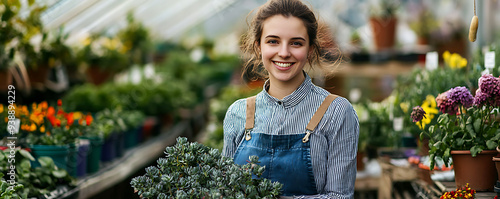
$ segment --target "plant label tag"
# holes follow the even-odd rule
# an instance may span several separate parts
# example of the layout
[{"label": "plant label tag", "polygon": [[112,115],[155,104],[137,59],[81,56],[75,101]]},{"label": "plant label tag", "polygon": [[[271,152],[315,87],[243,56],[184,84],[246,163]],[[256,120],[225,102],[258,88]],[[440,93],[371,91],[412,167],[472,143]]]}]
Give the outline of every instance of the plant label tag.
[{"label": "plant label tag", "polygon": [[426,54],[425,63],[425,68],[430,71],[434,70],[438,68],[438,53],[435,51],[431,52],[429,52]]},{"label": "plant label tag", "polygon": [[137,66],[135,66],[131,68],[130,73],[130,82],[135,85],[139,84],[141,82],[142,78],[141,71],[139,67]]},{"label": "plant label tag", "polygon": [[403,129],[403,117],[395,117],[393,120],[393,127],[395,131],[402,131]]},{"label": "plant label tag", "polygon": [[[18,134],[19,132],[20,124],[21,122],[19,118],[15,118],[13,121],[9,121],[9,122],[7,126],[7,132],[9,132],[9,134],[14,135]],[[14,123],[11,123],[12,122]]]},{"label": "plant label tag", "polygon": [[485,53],[485,59],[484,61],[486,70],[487,69],[493,69],[495,65],[495,53],[494,51],[490,51]]}]

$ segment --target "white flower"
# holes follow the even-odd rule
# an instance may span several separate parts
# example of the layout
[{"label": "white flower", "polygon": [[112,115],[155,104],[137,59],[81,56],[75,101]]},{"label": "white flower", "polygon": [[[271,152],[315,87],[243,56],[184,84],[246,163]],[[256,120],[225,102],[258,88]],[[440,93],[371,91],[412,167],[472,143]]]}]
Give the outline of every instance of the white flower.
[{"label": "white flower", "polygon": [[198,47],[194,49],[193,49],[190,54],[190,57],[193,62],[200,62],[203,57],[204,53],[203,49],[199,47]]},{"label": "white flower", "polygon": [[42,41],[43,37],[42,34],[39,33],[35,35],[30,38],[29,42],[31,46],[33,46],[34,51],[37,53],[39,53],[41,49]]}]

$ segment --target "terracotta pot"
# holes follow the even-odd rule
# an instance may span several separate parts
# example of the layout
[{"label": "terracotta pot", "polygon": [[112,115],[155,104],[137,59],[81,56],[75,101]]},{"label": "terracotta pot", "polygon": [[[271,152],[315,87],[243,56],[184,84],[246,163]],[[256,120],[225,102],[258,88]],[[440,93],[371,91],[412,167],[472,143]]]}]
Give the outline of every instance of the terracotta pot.
[{"label": "terracotta pot", "polygon": [[363,171],[365,169],[365,165],[363,160],[365,156],[365,153],[363,152],[357,152],[357,171]]},{"label": "terracotta pot", "polygon": [[417,39],[417,44],[420,45],[428,45],[429,43],[429,41],[427,37],[419,36]]},{"label": "terracotta pot", "polygon": [[480,191],[493,191],[494,186],[497,179],[497,173],[495,165],[491,160],[497,154],[497,150],[484,150],[479,154],[475,157],[472,156],[469,150],[452,150],[451,153],[455,175],[455,182],[457,187],[464,187],[468,183],[473,190]]},{"label": "terracotta pot", "polygon": [[8,86],[12,84],[12,74],[7,71],[9,70],[0,70],[0,90],[6,91],[7,89],[8,91]]},{"label": "terracotta pot", "polygon": [[374,42],[376,50],[383,50],[390,49],[394,46],[396,33],[396,28],[397,18],[393,17],[381,18],[377,18],[373,17],[371,18],[370,19],[370,23],[372,27]]},{"label": "terracotta pot", "polygon": [[100,85],[104,83],[113,77],[114,73],[106,70],[103,70],[97,66],[92,66],[87,69],[87,74],[89,78],[89,82],[90,82],[95,85]]},{"label": "terracotta pot", "polygon": [[30,68],[27,69],[27,71],[30,82],[31,85],[34,86],[37,84],[44,84],[45,80],[47,79],[49,70],[50,68],[47,66],[38,66],[36,69]]},{"label": "terracotta pot", "polygon": [[493,157],[493,159],[492,159],[495,164],[496,169],[497,173],[497,179],[500,179],[500,157],[496,156],[498,157]]}]

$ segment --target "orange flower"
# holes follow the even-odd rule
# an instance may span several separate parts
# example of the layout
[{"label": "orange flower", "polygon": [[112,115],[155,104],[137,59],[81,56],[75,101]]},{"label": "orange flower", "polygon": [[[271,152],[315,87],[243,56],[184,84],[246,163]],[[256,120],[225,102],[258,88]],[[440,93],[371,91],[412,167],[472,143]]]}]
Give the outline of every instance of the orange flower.
[{"label": "orange flower", "polygon": [[89,113],[86,117],[86,125],[88,126],[92,123],[93,119],[91,115]]},{"label": "orange flower", "polygon": [[58,117],[60,115],[65,115],[65,112],[64,111],[60,109],[60,111],[59,109],[57,113]]},{"label": "orange flower", "polygon": [[3,104],[0,104],[0,113],[3,113],[4,109]]},{"label": "orange flower", "polygon": [[61,121],[52,115],[48,116],[47,117],[54,128],[55,127],[60,127],[61,125]]},{"label": "orange flower", "polygon": [[42,109],[42,111],[44,111],[48,109],[48,103],[45,101],[44,101],[40,103],[40,105]]},{"label": "orange flower", "polygon": [[32,131],[32,132],[36,130],[37,128],[35,124],[33,122],[30,127],[30,131]]},{"label": "orange flower", "polygon": [[59,99],[57,101],[57,106],[62,106],[62,101],[63,100]]},{"label": "orange flower", "polygon": [[48,107],[47,116],[53,116],[55,113],[55,109],[52,107]]},{"label": "orange flower", "polygon": [[67,122],[67,126],[71,126],[74,122],[73,113],[72,112],[66,115]]},{"label": "orange flower", "polygon": [[44,133],[45,131],[45,126],[43,124],[40,128],[40,132]]}]

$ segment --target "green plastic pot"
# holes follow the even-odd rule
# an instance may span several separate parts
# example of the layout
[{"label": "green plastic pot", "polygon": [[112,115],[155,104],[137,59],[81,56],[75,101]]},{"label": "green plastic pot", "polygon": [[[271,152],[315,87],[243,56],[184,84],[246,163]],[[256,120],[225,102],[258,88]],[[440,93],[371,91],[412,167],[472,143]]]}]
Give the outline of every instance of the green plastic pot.
[{"label": "green plastic pot", "polygon": [[89,149],[87,153],[87,173],[89,174],[97,172],[100,168],[100,164],[102,149],[103,139],[100,137],[82,137],[79,139],[86,139],[90,141]]},{"label": "green plastic pot", "polygon": [[[32,153],[35,159],[37,159],[40,157],[46,156],[52,158],[56,166],[61,169],[67,170],[68,166],[68,160],[70,152],[69,149],[69,145],[31,145],[30,147],[32,151]],[[31,163],[33,167],[40,167],[40,165],[38,161],[32,161]]]}]

